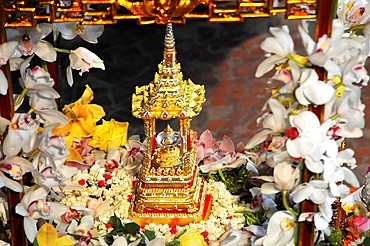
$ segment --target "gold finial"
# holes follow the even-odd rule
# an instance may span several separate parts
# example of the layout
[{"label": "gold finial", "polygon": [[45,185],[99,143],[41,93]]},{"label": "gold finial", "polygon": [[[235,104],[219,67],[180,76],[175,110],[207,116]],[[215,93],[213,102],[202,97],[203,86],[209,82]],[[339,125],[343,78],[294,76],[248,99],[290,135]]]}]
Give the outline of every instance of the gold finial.
[{"label": "gold finial", "polygon": [[173,131],[169,124],[168,124],[164,130],[163,131],[166,135],[170,135]]},{"label": "gold finial", "polygon": [[172,23],[168,23],[166,29],[166,31],[164,43],[163,62],[164,67],[171,68],[171,67],[175,67],[177,62],[176,59],[175,39],[174,36],[172,25]]}]

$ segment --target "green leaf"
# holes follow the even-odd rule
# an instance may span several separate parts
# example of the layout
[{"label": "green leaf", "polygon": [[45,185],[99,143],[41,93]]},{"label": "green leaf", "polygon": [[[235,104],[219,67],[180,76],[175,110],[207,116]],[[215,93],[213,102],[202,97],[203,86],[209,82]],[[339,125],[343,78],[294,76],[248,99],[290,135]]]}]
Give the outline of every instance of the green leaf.
[{"label": "green leaf", "polygon": [[140,226],[137,224],[133,222],[132,222],[125,224],[125,228],[128,232],[129,233],[138,233],[140,230]]},{"label": "green leaf", "polygon": [[174,241],[166,243],[166,246],[180,246],[180,241],[178,240],[174,240]]},{"label": "green leaf", "polygon": [[368,237],[366,237],[363,243],[364,246],[370,246],[370,238]]},{"label": "green leaf", "polygon": [[33,241],[32,246],[39,246],[37,239],[35,237],[34,243]]},{"label": "green leaf", "polygon": [[114,215],[110,217],[109,222],[115,230],[122,228],[123,226],[121,221],[120,218],[119,218],[115,215]]},{"label": "green leaf", "polygon": [[150,241],[154,239],[155,239],[155,233],[154,232],[149,230],[145,230],[144,233],[144,234],[148,239]]}]

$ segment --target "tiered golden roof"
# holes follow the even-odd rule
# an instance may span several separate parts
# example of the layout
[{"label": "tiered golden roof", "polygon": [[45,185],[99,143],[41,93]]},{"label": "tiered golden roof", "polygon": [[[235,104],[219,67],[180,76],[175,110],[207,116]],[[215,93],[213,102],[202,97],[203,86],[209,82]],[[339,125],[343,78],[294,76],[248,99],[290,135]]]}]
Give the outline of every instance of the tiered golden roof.
[{"label": "tiered golden roof", "polygon": [[143,119],[146,118],[152,118],[164,120],[181,117],[182,118],[192,118],[198,115],[202,109],[202,105],[205,101],[204,92],[204,86],[195,84],[189,79],[184,81],[181,69],[181,65],[177,62],[176,57],[175,41],[172,28],[171,22],[167,27],[165,39],[165,47],[163,55],[163,60],[158,66],[158,73],[156,73],[154,79],[148,86],[136,87],[136,91],[133,96],[132,105],[132,112],[135,117]]}]

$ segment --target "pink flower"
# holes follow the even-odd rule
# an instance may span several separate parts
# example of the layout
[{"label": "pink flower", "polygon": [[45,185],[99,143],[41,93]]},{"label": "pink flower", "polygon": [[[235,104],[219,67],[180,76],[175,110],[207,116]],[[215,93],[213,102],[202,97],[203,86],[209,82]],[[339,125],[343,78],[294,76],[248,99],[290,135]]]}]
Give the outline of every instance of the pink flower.
[{"label": "pink flower", "polygon": [[367,219],[363,216],[359,216],[349,220],[348,224],[349,228],[349,229],[352,233],[359,234],[363,233],[369,230],[370,228],[370,219]]}]

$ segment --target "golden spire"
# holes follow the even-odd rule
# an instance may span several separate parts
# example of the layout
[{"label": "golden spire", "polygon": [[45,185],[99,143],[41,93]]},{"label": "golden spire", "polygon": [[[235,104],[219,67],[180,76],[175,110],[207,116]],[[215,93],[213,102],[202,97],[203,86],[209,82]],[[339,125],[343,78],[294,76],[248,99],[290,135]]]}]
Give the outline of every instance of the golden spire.
[{"label": "golden spire", "polygon": [[168,23],[166,28],[166,32],[164,42],[163,60],[158,65],[158,72],[155,74],[154,79],[148,86],[136,87],[136,91],[133,96],[132,105],[132,110],[133,116],[143,119],[149,119],[151,118],[163,120],[169,120],[175,118],[192,118],[200,113],[202,105],[205,101],[204,92],[204,86],[194,84],[190,79],[186,80],[183,80],[183,75],[181,71],[181,64],[177,62],[176,56],[175,41],[172,24]]}]

